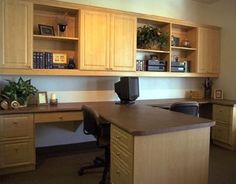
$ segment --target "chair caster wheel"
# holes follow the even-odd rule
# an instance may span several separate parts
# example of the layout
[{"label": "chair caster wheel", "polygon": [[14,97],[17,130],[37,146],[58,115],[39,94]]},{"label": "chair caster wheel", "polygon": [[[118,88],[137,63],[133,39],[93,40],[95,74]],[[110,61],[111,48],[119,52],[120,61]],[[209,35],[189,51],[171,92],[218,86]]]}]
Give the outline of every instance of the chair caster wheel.
[{"label": "chair caster wheel", "polygon": [[82,169],[81,168],[78,172],[78,175],[81,176],[84,174],[84,170]]}]

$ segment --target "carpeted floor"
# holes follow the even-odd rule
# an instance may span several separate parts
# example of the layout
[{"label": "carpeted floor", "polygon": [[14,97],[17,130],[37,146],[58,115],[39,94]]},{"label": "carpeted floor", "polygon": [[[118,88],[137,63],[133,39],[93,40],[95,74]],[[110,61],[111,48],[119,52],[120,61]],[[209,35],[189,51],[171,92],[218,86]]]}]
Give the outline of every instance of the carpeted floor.
[{"label": "carpeted floor", "polygon": [[[88,151],[78,152],[74,152],[70,154],[65,154],[65,153],[52,156],[48,156],[38,159],[37,170],[35,171],[28,172],[10,175],[0,176],[0,184],[98,184],[98,182],[101,178],[102,173],[102,169],[97,170],[84,175],[85,176],[78,176],[77,174],[78,168],[84,165],[88,164],[94,159],[96,155],[100,155],[102,153],[98,150],[90,150]],[[211,146],[210,159],[210,163],[209,184],[236,184],[236,151],[229,151],[216,146]]]}]

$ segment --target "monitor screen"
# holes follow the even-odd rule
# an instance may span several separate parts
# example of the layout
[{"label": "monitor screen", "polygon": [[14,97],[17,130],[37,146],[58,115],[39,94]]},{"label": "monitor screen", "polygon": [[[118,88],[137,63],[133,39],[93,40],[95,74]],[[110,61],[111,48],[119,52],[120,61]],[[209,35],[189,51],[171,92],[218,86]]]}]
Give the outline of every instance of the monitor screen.
[{"label": "monitor screen", "polygon": [[115,91],[120,99],[120,103],[124,104],[133,103],[139,96],[139,81],[138,77],[121,77],[119,82],[115,83]]}]

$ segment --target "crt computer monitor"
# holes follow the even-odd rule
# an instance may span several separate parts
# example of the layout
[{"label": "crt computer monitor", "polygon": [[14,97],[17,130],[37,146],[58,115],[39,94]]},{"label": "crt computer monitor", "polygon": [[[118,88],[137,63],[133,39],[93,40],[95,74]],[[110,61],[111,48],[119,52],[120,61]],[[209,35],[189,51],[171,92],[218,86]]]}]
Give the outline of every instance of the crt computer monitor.
[{"label": "crt computer monitor", "polygon": [[123,104],[127,104],[134,103],[134,102],[139,96],[139,81],[138,77],[121,77],[119,82],[115,83],[115,91],[120,99],[120,101],[119,103]]}]

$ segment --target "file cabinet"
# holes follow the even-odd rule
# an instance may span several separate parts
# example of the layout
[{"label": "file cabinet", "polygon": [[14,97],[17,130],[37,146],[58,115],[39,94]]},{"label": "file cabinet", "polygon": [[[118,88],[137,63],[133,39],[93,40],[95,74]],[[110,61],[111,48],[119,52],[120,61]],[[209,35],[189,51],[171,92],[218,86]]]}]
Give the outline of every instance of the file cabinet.
[{"label": "file cabinet", "polygon": [[18,171],[30,170],[35,167],[35,157],[34,140],[33,129],[34,131],[33,124],[33,114],[21,114],[19,115],[4,115],[0,116],[0,174],[4,174],[9,173],[12,168]]},{"label": "file cabinet", "polygon": [[134,146],[133,136],[129,134],[117,127],[112,125],[111,128],[111,183],[114,184],[128,184],[132,183],[133,171],[133,144]]},{"label": "file cabinet", "polygon": [[216,122],[216,124],[213,128],[212,126],[212,135],[213,143],[230,149],[235,149],[236,147],[236,137],[235,133],[236,129],[235,115],[236,111],[235,112],[235,107],[231,106],[221,105],[214,104],[213,107],[213,118]]}]

